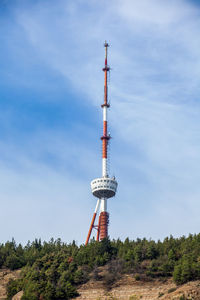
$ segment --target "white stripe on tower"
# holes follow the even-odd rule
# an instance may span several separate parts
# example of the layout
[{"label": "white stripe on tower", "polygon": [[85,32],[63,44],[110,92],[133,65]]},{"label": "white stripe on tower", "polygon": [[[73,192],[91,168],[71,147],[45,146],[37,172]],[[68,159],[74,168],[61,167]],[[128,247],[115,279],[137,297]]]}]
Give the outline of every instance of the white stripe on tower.
[{"label": "white stripe on tower", "polygon": [[103,177],[107,177],[107,160],[108,159],[104,158],[102,160],[102,175]]},{"label": "white stripe on tower", "polygon": [[106,212],[107,210],[107,198],[101,198],[100,208],[100,212]]},{"label": "white stripe on tower", "polygon": [[[103,142],[103,147],[102,164],[102,176],[105,177],[108,175],[107,164],[107,141],[106,138]],[[103,109],[103,136],[107,137],[107,106],[104,106]]]}]

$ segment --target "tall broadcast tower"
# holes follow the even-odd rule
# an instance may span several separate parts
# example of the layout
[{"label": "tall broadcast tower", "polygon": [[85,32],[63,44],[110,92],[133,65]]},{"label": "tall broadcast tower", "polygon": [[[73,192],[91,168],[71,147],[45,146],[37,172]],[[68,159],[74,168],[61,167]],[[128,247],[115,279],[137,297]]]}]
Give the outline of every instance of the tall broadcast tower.
[{"label": "tall broadcast tower", "polygon": [[[107,149],[109,141],[111,137],[107,130],[107,110],[110,106],[108,102],[108,93],[107,76],[110,69],[107,63],[107,54],[109,45],[106,41],[104,45],[105,49],[105,65],[103,69],[104,73],[104,102],[101,106],[103,110],[103,134],[101,138],[102,142],[102,177],[92,180],[91,185],[92,194],[98,198],[92,220],[87,237],[85,245],[87,245],[89,241],[93,228],[97,229],[97,234],[96,239],[97,241],[102,240],[108,236],[109,213],[107,211],[107,199],[115,196],[117,188],[117,182],[114,177],[110,178],[108,173],[107,160]],[[98,225],[94,225],[96,216],[99,209],[99,218]]]}]

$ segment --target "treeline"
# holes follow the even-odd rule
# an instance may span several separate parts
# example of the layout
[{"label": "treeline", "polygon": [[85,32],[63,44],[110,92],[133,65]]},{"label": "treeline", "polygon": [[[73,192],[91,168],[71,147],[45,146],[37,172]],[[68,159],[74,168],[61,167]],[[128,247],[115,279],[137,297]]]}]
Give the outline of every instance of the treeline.
[{"label": "treeline", "polygon": [[21,278],[17,280],[11,280],[8,285],[8,300],[20,290],[24,291],[22,299],[70,299],[77,296],[77,287],[86,282],[91,278],[103,281],[105,287],[109,289],[116,280],[120,278],[122,274],[128,273],[135,277],[136,280],[152,280],[152,278],[166,278],[172,276],[174,280],[177,284],[181,284],[191,280],[200,279],[200,234],[178,238],[165,238],[163,242],[144,239],[138,239],[134,241],[127,239],[123,242],[119,240],[113,240],[105,239],[101,242],[97,242],[93,240],[86,246],[77,246],[75,242],[68,244],[63,243],[60,239],[55,240],[51,239],[50,242],[42,242],[37,239],[23,247],[21,244],[17,245],[14,240],[0,245],[0,268],[6,267],[12,270],[22,268]]}]

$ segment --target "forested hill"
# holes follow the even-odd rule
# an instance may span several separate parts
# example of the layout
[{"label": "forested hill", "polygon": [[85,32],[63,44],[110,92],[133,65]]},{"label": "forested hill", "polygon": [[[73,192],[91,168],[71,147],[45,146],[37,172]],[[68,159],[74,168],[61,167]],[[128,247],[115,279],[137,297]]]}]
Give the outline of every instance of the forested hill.
[{"label": "forested hill", "polygon": [[[91,278],[97,281],[102,281],[107,289],[111,288],[115,281],[119,279],[122,274],[132,274],[136,280],[149,280],[153,278],[167,278],[173,276],[173,279],[177,285],[196,279],[200,279],[200,234],[177,238],[165,238],[163,242],[144,239],[138,239],[134,241],[127,239],[123,242],[119,240],[113,240],[105,239],[101,242],[92,241],[86,246],[77,246],[75,242],[68,244],[63,243],[60,239],[55,240],[51,239],[50,242],[42,242],[36,239],[33,243],[28,242],[27,246],[17,245],[14,240],[0,245],[0,268],[8,268],[12,270],[22,268],[21,278],[15,281],[11,280],[8,285],[8,300],[20,290],[24,291],[22,299],[70,299],[78,295],[77,288]],[[101,267],[106,265],[106,272],[101,273]]]}]

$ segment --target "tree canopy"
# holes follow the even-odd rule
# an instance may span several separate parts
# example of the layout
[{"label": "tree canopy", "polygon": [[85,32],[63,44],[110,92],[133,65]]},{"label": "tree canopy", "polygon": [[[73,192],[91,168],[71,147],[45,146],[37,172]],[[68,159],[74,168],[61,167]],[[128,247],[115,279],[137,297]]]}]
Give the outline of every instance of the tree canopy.
[{"label": "tree canopy", "polygon": [[[64,243],[59,239],[56,240],[52,239],[48,242],[43,242],[39,239],[28,243],[24,247],[20,244],[17,245],[14,239],[10,242],[4,244],[0,244],[0,268],[6,267],[12,270],[22,268],[21,278],[17,280],[10,280],[7,290],[9,299],[20,290],[24,290],[23,299],[70,299],[77,296],[77,287],[82,284],[88,281],[91,277],[96,280],[102,280],[108,288],[124,273],[133,274],[137,280],[173,276],[174,281],[179,284],[200,278],[200,234],[186,237],[176,238],[172,236],[165,238],[162,242],[144,239],[131,240],[127,238],[123,243],[121,240],[113,240],[105,239],[99,243],[93,240],[86,246],[84,245],[77,246],[75,242],[68,244]],[[102,275],[99,274],[99,268],[104,265],[107,271]]]}]

